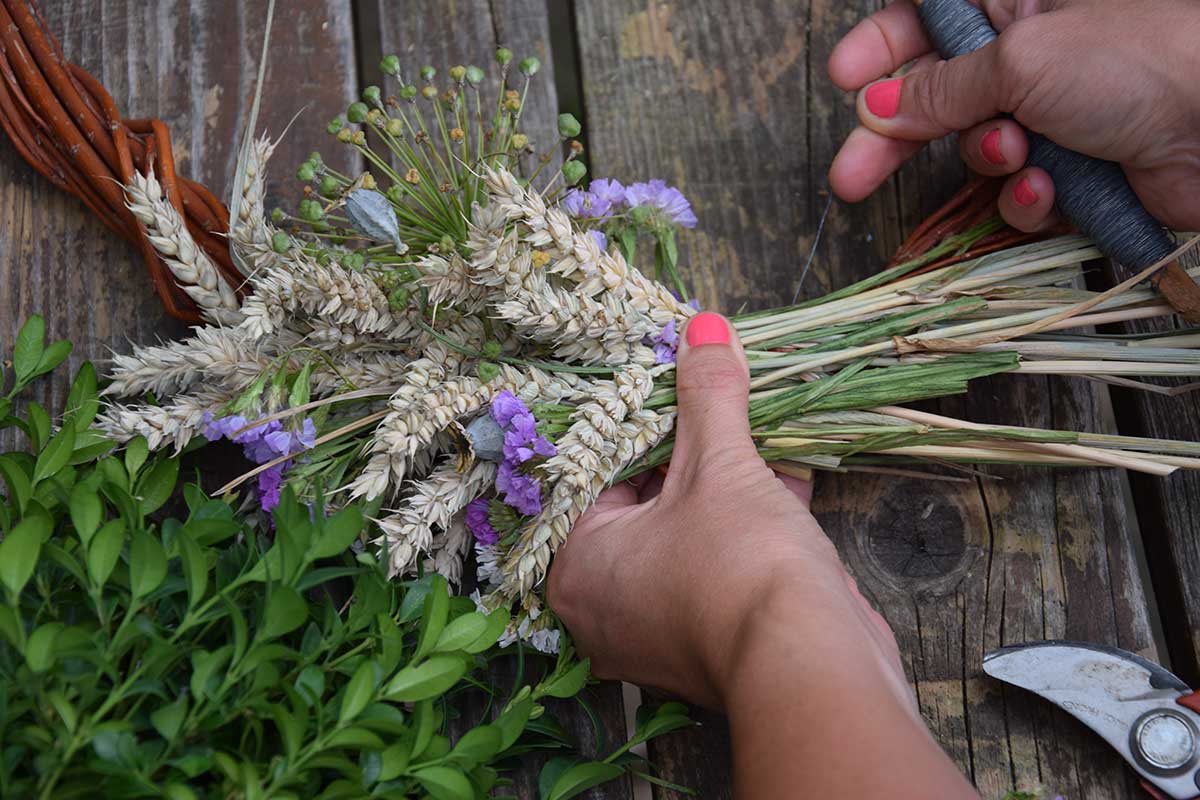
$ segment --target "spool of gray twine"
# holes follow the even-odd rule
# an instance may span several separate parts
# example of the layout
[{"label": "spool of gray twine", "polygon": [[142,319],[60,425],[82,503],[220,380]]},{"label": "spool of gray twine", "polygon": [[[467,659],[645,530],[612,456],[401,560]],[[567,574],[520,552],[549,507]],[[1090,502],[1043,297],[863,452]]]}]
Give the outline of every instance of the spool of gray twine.
[{"label": "spool of gray twine", "polygon": [[[1118,164],[1089,157],[1062,147],[1035,132],[1029,132],[1029,154],[1026,164],[1044,169],[1054,181],[1057,208],[1064,217],[1094,242],[1100,250],[1127,267],[1140,270],[1168,256],[1176,248],[1172,236],[1140,203]],[[964,0],[923,0],[919,5],[919,12],[928,33],[942,57],[948,59],[978,50],[996,39],[997,35],[984,12]]]}]

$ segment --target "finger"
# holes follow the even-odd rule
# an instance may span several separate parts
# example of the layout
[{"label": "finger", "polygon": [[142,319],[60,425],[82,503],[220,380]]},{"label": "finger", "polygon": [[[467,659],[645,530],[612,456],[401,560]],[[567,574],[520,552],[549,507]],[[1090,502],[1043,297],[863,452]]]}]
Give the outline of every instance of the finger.
[{"label": "finger", "polygon": [[961,156],[971,169],[983,175],[996,176],[1011,174],[1023,167],[1028,155],[1028,141],[1024,129],[1018,124],[1008,119],[993,119],[960,134],[959,143]]},{"label": "finger", "polygon": [[828,74],[836,86],[847,91],[856,91],[868,83],[892,73],[911,60],[930,51],[932,47],[915,7],[910,0],[898,0],[880,11],[862,20],[834,46],[828,62]]},{"label": "finger", "polygon": [[1026,232],[1034,232],[1047,229],[1057,223],[1058,218],[1054,211],[1055,190],[1052,180],[1046,172],[1038,168],[1031,167],[1022,170],[1010,177],[1001,191],[998,201],[1001,216],[1013,227]]},{"label": "finger", "polygon": [[968,128],[1009,110],[1007,83],[1000,79],[997,64],[999,47],[994,43],[949,61],[940,61],[928,68],[914,71],[902,77],[890,78],[872,83],[859,93],[857,101],[858,116],[863,125],[883,135],[904,140],[928,141]]},{"label": "finger", "polygon": [[677,405],[676,440],[668,482],[681,472],[684,478],[694,474],[705,462],[724,461],[729,457],[758,457],[750,435],[748,416],[749,371],[744,353],[731,324],[723,316],[710,312],[703,312],[690,319],[680,341],[676,370]]},{"label": "finger", "polygon": [[776,473],[777,476],[792,493],[808,508],[811,503],[813,484],[812,480],[803,480],[790,475],[780,473]]},{"label": "finger", "polygon": [[872,193],[909,158],[923,146],[922,142],[905,141],[886,137],[860,126],[851,132],[835,157],[830,169],[829,178],[831,188],[838,197],[847,202],[860,202]]},{"label": "finger", "polygon": [[624,508],[635,505],[639,502],[639,491],[632,481],[626,481],[614,485],[602,491],[597,497],[592,510],[601,511]]}]

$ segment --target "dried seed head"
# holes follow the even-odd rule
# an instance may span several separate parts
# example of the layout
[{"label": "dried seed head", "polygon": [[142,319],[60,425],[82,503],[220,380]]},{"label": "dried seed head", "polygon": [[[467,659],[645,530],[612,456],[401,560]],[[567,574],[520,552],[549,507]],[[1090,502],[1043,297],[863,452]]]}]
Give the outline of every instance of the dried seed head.
[{"label": "dried seed head", "polygon": [[410,168],[405,175],[405,181],[413,185],[419,184],[421,180],[421,176],[416,168]]}]

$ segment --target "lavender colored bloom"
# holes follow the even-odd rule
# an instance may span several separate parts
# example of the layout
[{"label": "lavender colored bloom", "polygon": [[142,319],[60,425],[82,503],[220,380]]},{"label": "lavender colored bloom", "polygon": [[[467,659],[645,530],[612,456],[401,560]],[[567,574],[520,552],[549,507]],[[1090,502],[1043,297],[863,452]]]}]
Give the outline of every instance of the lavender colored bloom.
[{"label": "lavender colored bloom", "polygon": [[630,207],[646,206],[662,211],[669,220],[685,228],[694,228],[698,221],[687,199],[677,188],[667,186],[663,180],[655,179],[650,181],[633,184],[626,188],[626,201]]},{"label": "lavender colored bloom", "polygon": [[526,412],[513,417],[509,429],[505,432],[503,454],[506,460],[515,464],[521,464],[537,455],[550,456],[557,454],[556,448],[547,440],[536,432],[536,420],[531,413]]},{"label": "lavender colored bloom", "polygon": [[501,463],[497,471],[496,486],[497,490],[504,493],[504,502],[515,508],[524,515],[531,516],[541,512],[541,486],[537,479],[519,472],[515,464],[506,461]]},{"label": "lavender colored bloom", "polygon": [[246,417],[239,415],[233,415],[209,421],[204,433],[205,437],[211,441],[216,441],[222,438],[232,438],[233,433],[248,424]]},{"label": "lavender colored bloom", "polygon": [[567,192],[562,201],[563,206],[571,216],[576,217],[584,216],[585,202],[590,202],[591,197],[589,193],[581,189],[575,188]]},{"label": "lavender colored bloom", "polygon": [[494,421],[502,427],[508,426],[514,417],[519,414],[529,414],[529,410],[521,400],[508,391],[502,391],[494,397],[491,403],[490,413]]},{"label": "lavender colored bloom", "polygon": [[306,417],[303,422],[301,432],[295,435],[299,444],[305,449],[311,449],[315,447],[316,433],[315,424],[312,419]]},{"label": "lavender colored bloom", "polygon": [[465,514],[465,521],[468,528],[478,543],[482,545],[488,545],[495,544],[499,539],[499,534],[491,525],[489,515],[491,501],[487,498],[481,497],[468,504]]},{"label": "lavender colored bloom", "polygon": [[601,251],[606,251],[608,242],[607,236],[601,231],[597,230],[590,230],[589,233],[592,237]]},{"label": "lavender colored bloom", "polygon": [[594,216],[606,217],[626,203],[626,189],[617,179],[601,178],[591,181],[588,192],[593,196],[593,206]]},{"label": "lavender colored bloom", "polygon": [[264,511],[269,512],[278,506],[280,498],[280,493],[283,480],[283,474],[290,461],[272,467],[259,474],[257,487],[260,505]]},{"label": "lavender colored bloom", "polygon": [[656,358],[656,364],[675,363],[678,344],[678,337],[675,320],[670,320],[662,330],[651,342]]}]

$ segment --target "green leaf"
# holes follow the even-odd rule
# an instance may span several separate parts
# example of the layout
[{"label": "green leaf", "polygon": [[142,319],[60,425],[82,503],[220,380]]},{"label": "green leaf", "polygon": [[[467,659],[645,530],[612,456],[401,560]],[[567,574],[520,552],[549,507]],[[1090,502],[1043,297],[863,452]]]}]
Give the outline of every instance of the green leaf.
[{"label": "green leaf", "polygon": [[14,344],[13,357],[13,367],[18,382],[24,382],[33,375],[42,357],[44,348],[45,326],[43,318],[39,315],[33,315],[24,323],[17,336]]},{"label": "green leaf", "polygon": [[0,634],[15,648],[19,650],[22,646],[23,632],[17,617],[12,607],[8,605],[0,605]]},{"label": "green leaf", "polygon": [[313,367],[312,361],[307,361],[303,366],[293,381],[289,394],[288,405],[291,409],[304,405],[309,402],[310,394],[310,380]]},{"label": "green leaf", "polygon": [[470,769],[479,764],[489,761],[501,751],[502,733],[499,727],[489,724],[480,726],[466,732],[455,745],[448,757],[462,765],[466,769]]},{"label": "green leaf", "polygon": [[85,362],[77,372],[67,399],[64,415],[69,416],[73,419],[77,432],[81,433],[89,428],[98,411],[99,403],[97,396],[97,382],[95,369],[91,362]]},{"label": "green leaf", "polygon": [[167,571],[167,556],[161,543],[156,537],[143,533],[137,533],[132,538],[130,554],[130,589],[134,598],[144,597],[156,589],[165,579]]},{"label": "green leaf", "polygon": [[36,565],[42,544],[48,538],[50,531],[50,522],[43,514],[28,516],[14,527],[0,542],[0,580],[8,591],[14,595],[19,594],[32,575]]},{"label": "green leaf", "polygon": [[276,585],[270,593],[264,613],[263,636],[270,638],[281,636],[297,628],[307,620],[308,606],[300,594],[292,586]]},{"label": "green leaf", "polygon": [[496,644],[507,628],[511,619],[510,615],[506,609],[498,609],[487,615],[487,627],[476,640],[462,648],[466,652],[472,654],[483,652]]},{"label": "green leaf", "polygon": [[431,652],[446,652],[462,650],[478,640],[488,628],[488,618],[480,612],[471,612],[455,618],[444,628],[433,647]]},{"label": "green leaf", "polygon": [[76,434],[74,426],[69,421],[50,440],[38,455],[33,476],[33,484],[55,474],[67,464],[73,452]]},{"label": "green leaf", "polygon": [[345,747],[379,750],[383,750],[386,746],[382,739],[375,733],[363,727],[349,727],[336,732],[333,736],[326,740],[326,746],[330,748]]},{"label": "green leaf", "polygon": [[345,689],[339,714],[339,723],[343,723],[357,716],[370,702],[374,697],[377,681],[378,666],[374,661],[364,660],[357,669]]},{"label": "green leaf", "polygon": [[126,530],[123,520],[110,520],[94,536],[88,549],[87,562],[89,575],[97,587],[102,587],[110,576],[119,558],[125,541]]},{"label": "green leaf", "polygon": [[0,474],[4,479],[9,491],[9,502],[15,502],[17,512],[23,514],[32,494],[32,485],[29,477],[16,459],[10,454],[2,454],[0,458]]},{"label": "green leaf", "polygon": [[139,497],[142,513],[148,515],[160,508],[170,497],[177,483],[179,466],[179,461],[175,458],[163,458],[158,460],[148,472],[138,482],[135,494]]},{"label": "green leaf", "polygon": [[299,721],[283,706],[279,704],[271,704],[271,710],[273,719],[284,743],[285,753],[290,760],[302,745],[304,733],[304,724]]},{"label": "green leaf", "polygon": [[596,762],[584,762],[570,767],[563,771],[553,783],[545,800],[564,800],[575,797],[589,789],[619,777],[625,772],[619,765]]},{"label": "green leaf", "polygon": [[565,672],[554,676],[551,680],[540,685],[535,691],[536,696],[550,696],[560,698],[569,698],[579,693],[586,684],[589,674],[589,659],[584,659]]},{"label": "green leaf", "polygon": [[181,694],[174,703],[160,706],[150,714],[150,722],[161,737],[169,742],[174,740],[186,717],[188,706],[187,696]]},{"label": "green leaf", "polygon": [[29,421],[31,449],[36,452],[41,450],[43,445],[49,438],[52,427],[50,417],[41,405],[32,401],[28,404],[26,412]]},{"label": "green leaf", "polygon": [[320,668],[310,664],[302,670],[295,680],[294,687],[299,696],[310,706],[319,706],[325,690],[325,684],[324,671]]},{"label": "green leaf", "polygon": [[657,714],[652,718],[639,730],[635,732],[635,738],[645,741],[695,724],[688,716],[680,714]]},{"label": "green leaf", "polygon": [[310,560],[333,557],[344,553],[351,545],[363,528],[363,518],[361,510],[357,506],[351,505],[325,521],[319,534],[309,548],[308,556]]},{"label": "green leaf", "polygon": [[69,732],[74,732],[78,723],[78,712],[62,692],[58,691],[51,691],[46,694],[46,698]]},{"label": "green leaf", "polygon": [[54,370],[66,359],[73,349],[71,342],[64,340],[57,340],[49,345],[43,352],[32,375],[37,376],[46,374]]},{"label": "green leaf", "polygon": [[225,645],[213,651],[204,651],[200,650],[193,652],[191,659],[192,663],[192,673],[190,677],[190,686],[192,694],[198,701],[209,696],[210,682],[219,683],[217,672],[222,669],[229,660],[233,651],[232,645]]},{"label": "green leaf", "polygon": [[128,474],[131,478],[135,476],[144,464],[149,454],[149,448],[147,440],[141,436],[137,436],[129,441],[126,445],[124,456],[124,463]]},{"label": "green leaf", "polygon": [[438,696],[450,689],[467,671],[467,665],[461,658],[454,656],[434,656],[418,666],[408,666],[398,671],[386,688],[386,696],[392,701],[413,702]]},{"label": "green leaf", "polygon": [[25,648],[25,658],[30,670],[36,673],[44,672],[55,662],[55,645],[58,637],[65,626],[60,622],[50,622],[40,626],[30,635]]},{"label": "green leaf", "polygon": [[205,596],[209,570],[206,556],[199,546],[185,528],[177,532],[175,536],[175,546],[180,554],[183,574],[187,584],[189,603],[189,607],[193,607]]},{"label": "green leaf", "polygon": [[68,507],[71,521],[77,534],[86,548],[100,524],[103,512],[103,506],[97,493],[85,484],[76,484],[72,489],[68,502]]},{"label": "green leaf", "polygon": [[412,657],[413,662],[419,661],[431,651],[446,624],[449,610],[449,595],[447,582],[440,574],[431,577],[431,587],[429,595],[426,599],[416,649]]},{"label": "green leaf", "polygon": [[475,793],[468,779],[462,772],[447,767],[435,766],[419,770],[412,774],[427,792],[436,800],[474,800]]},{"label": "green leaf", "polygon": [[385,749],[381,754],[381,770],[378,777],[379,781],[384,782],[392,780],[399,776],[409,766],[409,750],[406,742],[398,742]]},{"label": "green leaf", "polygon": [[525,688],[525,696],[511,704],[493,723],[498,727],[502,735],[501,742],[501,751],[507,750],[516,742],[524,731],[534,707],[534,701],[528,694],[528,687]]},{"label": "green leaf", "polygon": [[426,700],[417,703],[413,711],[413,726],[414,732],[411,753],[412,758],[419,757],[429,745],[438,724],[438,714],[432,700]]}]

